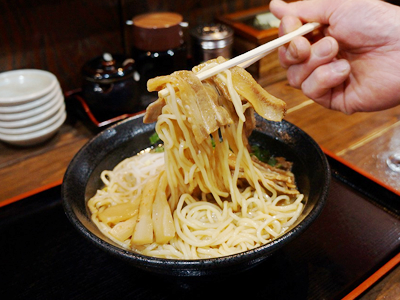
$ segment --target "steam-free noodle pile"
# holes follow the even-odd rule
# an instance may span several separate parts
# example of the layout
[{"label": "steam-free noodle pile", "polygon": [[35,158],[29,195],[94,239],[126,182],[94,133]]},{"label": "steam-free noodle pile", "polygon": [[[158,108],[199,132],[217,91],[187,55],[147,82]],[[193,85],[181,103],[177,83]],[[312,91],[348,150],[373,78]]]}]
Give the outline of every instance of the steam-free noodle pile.
[{"label": "steam-free noodle pile", "polygon": [[255,248],[268,242],[283,234],[298,219],[303,207],[303,196],[296,188],[294,174],[290,171],[291,163],[278,158],[278,166],[271,166],[252,155],[248,138],[255,126],[254,111],[266,119],[280,121],[284,115],[285,104],[262,89],[246,71],[238,67],[223,72],[203,82],[199,81],[195,74],[224,61],[222,57],[194,67],[193,72],[182,71],[148,80],[149,91],[158,91],[167,87],[169,95],[154,102],[147,109],[144,122],[157,122],[156,131],[164,144],[164,152],[159,152],[149,149],[123,161],[111,171],[102,171],[101,178],[106,186],[87,202],[93,221],[105,235],[121,246],[152,256],[176,259],[195,259],[225,256]]}]

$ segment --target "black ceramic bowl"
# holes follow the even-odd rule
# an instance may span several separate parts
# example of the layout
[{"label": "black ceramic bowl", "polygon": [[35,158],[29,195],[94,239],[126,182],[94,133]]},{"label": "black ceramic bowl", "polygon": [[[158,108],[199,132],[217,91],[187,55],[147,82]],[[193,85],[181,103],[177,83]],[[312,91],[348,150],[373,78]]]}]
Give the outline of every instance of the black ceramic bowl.
[{"label": "black ceramic bowl", "polygon": [[121,248],[103,235],[90,219],[89,212],[86,203],[102,185],[99,174],[106,169],[111,169],[123,159],[134,155],[141,150],[150,146],[149,138],[154,132],[155,124],[142,124],[142,116],[138,116],[123,121],[103,131],[86,144],[75,156],[66,171],[62,187],[62,195],[65,212],[69,219],[79,232],[96,245],[107,252],[118,257],[139,268],[160,274],[188,276],[230,274],[248,269],[261,262],[304,232],[320,213],[326,201],[330,180],[330,170],[325,156],[315,141],[300,129],[288,122],[269,122],[257,116],[257,126],[250,138],[251,144],[257,144],[270,151],[274,155],[283,156],[294,163],[293,171],[300,191],[305,194],[306,204],[301,216],[296,224],[287,232],[273,241],[263,246],[241,253],[220,258],[191,260],[178,260],[149,257]]}]

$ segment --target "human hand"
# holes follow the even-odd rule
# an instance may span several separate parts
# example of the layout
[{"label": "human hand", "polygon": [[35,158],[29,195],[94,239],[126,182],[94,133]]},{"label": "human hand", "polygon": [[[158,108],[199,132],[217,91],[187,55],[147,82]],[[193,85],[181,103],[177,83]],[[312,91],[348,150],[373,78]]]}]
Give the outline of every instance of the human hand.
[{"label": "human hand", "polygon": [[400,104],[400,8],[382,1],[374,0],[315,0],[286,3],[280,0],[272,0],[270,4],[270,10],[277,17],[281,19],[280,35],[293,31],[306,22],[318,22],[323,25],[322,32],[323,38],[312,44],[304,37],[297,37],[290,44],[279,49],[279,58],[282,66],[288,69],[287,74],[289,83],[296,88],[301,88],[304,94],[325,107],[349,114],[359,111],[374,111],[386,109]]}]

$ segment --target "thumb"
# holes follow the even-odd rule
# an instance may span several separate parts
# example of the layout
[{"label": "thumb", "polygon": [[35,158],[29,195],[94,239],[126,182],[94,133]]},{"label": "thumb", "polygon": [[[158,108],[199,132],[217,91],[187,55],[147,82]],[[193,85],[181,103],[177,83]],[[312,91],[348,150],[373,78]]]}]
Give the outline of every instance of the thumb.
[{"label": "thumb", "polygon": [[299,1],[287,3],[281,0],[272,0],[269,5],[270,10],[277,18],[282,19],[282,17],[287,15],[294,16],[300,19],[303,23],[310,22],[318,22],[322,24],[329,24],[329,18],[333,12],[340,1],[313,0],[305,1]]}]

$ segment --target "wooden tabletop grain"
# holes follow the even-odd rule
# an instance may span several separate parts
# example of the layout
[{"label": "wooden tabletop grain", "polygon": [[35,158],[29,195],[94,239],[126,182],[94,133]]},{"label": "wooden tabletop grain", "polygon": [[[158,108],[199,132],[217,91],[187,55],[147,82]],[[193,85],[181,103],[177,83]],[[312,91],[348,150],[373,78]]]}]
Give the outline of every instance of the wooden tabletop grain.
[{"label": "wooden tabletop grain", "polygon": [[[386,166],[386,159],[389,154],[395,151],[400,151],[400,106],[384,111],[368,113],[357,113],[349,115],[326,109],[310,100],[300,91],[289,86],[286,79],[272,84],[264,85],[260,82],[270,93],[282,99],[287,103],[288,109],[285,119],[299,127],[310,135],[325,150],[391,189],[400,195],[400,173],[393,172]],[[0,201],[1,206],[24,197],[28,194],[50,186],[60,184],[66,169],[70,161],[77,152],[95,133],[78,120],[69,118],[53,138],[41,145],[30,147],[16,147],[0,142],[0,176],[1,180]]]}]

